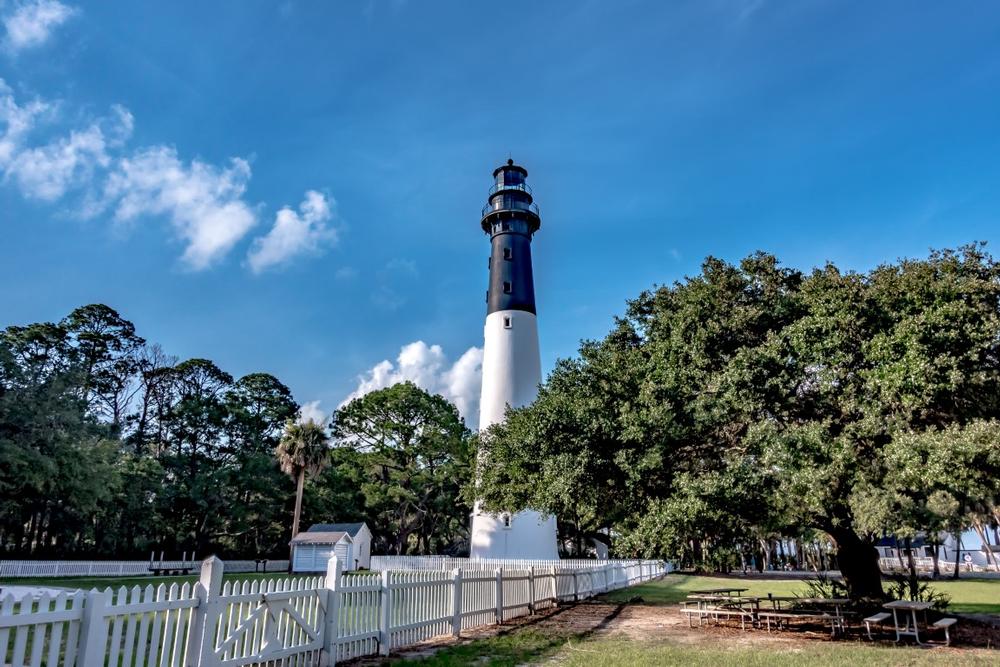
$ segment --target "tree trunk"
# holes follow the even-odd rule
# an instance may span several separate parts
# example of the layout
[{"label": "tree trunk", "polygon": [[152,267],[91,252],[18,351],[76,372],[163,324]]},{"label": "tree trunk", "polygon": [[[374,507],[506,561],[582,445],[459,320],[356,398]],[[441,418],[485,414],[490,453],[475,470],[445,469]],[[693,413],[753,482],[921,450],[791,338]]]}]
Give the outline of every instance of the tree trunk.
[{"label": "tree trunk", "polygon": [[935,580],[940,577],[939,559],[939,551],[940,543],[936,536],[930,543],[932,552],[933,569],[932,576]]},{"label": "tree trunk", "polygon": [[954,569],[952,579],[959,579],[959,570],[961,554],[961,531],[955,532],[955,538],[956,542],[955,546]]},{"label": "tree trunk", "polygon": [[853,530],[841,528],[829,532],[837,550],[837,560],[848,590],[849,597],[853,599],[884,599],[878,553],[873,545],[862,540]]},{"label": "tree trunk", "polygon": [[292,540],[296,537],[299,531],[299,527],[302,505],[304,487],[305,471],[304,468],[299,471],[297,479],[297,484],[295,504],[293,517],[292,536]]},{"label": "tree trunk", "polygon": [[907,536],[906,541],[906,547],[908,554],[909,582],[910,598],[912,600],[916,600],[918,596],[918,589],[917,576],[911,538]]},{"label": "tree trunk", "polygon": [[977,520],[973,524],[976,531],[981,540],[984,549],[985,547],[987,563],[993,565],[994,569],[1000,571],[1000,567],[997,562],[996,556],[991,548],[987,535],[982,523]]}]

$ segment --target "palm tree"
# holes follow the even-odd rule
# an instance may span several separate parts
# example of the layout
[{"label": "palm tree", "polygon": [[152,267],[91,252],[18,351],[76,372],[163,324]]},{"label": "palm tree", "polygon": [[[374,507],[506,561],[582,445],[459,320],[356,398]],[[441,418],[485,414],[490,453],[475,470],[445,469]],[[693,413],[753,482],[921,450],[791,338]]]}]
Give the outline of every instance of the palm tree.
[{"label": "palm tree", "polygon": [[297,487],[292,532],[292,538],[298,535],[304,484],[306,476],[315,476],[329,464],[330,452],[325,431],[323,427],[311,419],[304,422],[287,422],[276,452],[282,471],[296,479]]}]

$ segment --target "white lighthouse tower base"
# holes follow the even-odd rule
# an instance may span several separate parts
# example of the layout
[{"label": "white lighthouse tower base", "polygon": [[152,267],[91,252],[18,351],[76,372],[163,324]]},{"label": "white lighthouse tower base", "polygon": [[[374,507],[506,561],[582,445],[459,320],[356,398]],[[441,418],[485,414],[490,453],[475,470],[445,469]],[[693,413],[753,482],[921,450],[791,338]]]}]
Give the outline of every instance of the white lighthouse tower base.
[{"label": "white lighthouse tower base", "polygon": [[470,554],[472,558],[483,559],[513,559],[558,560],[556,520],[554,516],[544,517],[537,512],[529,510],[512,515],[508,513],[493,515],[482,512],[477,504],[474,512]]},{"label": "white lighthouse tower base", "polygon": [[[523,310],[503,310],[488,314],[484,334],[483,382],[480,409],[480,431],[504,419],[506,406],[519,407],[529,404],[535,399],[541,374],[536,315]],[[537,512],[529,510],[514,514],[504,513],[494,515],[482,511],[477,503],[473,514],[470,551],[471,558],[558,559],[556,520],[554,516],[544,517]]]}]

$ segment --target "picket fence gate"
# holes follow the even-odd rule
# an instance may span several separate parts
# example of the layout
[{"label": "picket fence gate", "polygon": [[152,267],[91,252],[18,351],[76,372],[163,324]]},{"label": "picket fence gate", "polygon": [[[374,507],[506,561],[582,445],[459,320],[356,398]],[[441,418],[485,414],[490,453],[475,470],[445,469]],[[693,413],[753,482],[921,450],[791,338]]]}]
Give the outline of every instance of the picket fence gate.
[{"label": "picket fence gate", "polygon": [[251,665],[283,667],[325,666],[356,657],[381,654],[441,635],[459,636],[463,629],[503,622],[568,601],[575,601],[665,574],[666,564],[653,561],[612,561],[586,567],[480,567],[443,571],[421,570],[344,573],[337,558],[330,559],[327,575],[223,582],[224,562],[214,557],[202,562],[198,583],[68,592],[16,598],[12,593],[0,598],[0,664],[16,667],[236,667]]}]

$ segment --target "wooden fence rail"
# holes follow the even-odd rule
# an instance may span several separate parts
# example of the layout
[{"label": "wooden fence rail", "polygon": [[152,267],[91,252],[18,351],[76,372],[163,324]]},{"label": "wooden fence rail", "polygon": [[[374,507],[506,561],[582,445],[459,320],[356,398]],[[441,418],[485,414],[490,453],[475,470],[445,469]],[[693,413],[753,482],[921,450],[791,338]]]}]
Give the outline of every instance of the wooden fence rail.
[{"label": "wooden fence rail", "polygon": [[199,582],[154,586],[15,596],[12,592],[0,598],[0,664],[21,667],[232,667],[263,664],[287,667],[326,665],[364,655],[389,654],[392,650],[442,635],[459,635],[464,629],[503,622],[570,600],[577,600],[660,576],[667,571],[665,563],[653,561],[607,561],[586,567],[552,564],[542,567],[510,561],[506,567],[441,570],[386,570],[379,573],[344,573],[338,559],[331,559],[326,575],[230,582],[221,581],[226,564],[214,557],[201,563]]}]

